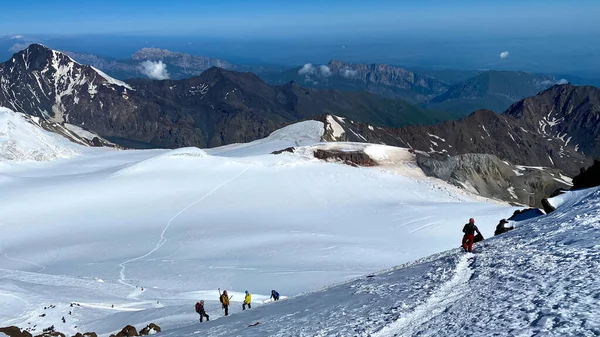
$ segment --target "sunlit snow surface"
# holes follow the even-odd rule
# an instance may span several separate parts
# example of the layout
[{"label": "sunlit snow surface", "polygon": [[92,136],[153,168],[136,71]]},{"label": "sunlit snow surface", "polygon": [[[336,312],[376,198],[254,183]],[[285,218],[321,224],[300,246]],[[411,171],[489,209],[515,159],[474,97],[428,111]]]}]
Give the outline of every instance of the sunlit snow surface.
[{"label": "sunlit snow surface", "polygon": [[[52,325],[64,333],[92,331],[107,335],[130,323],[139,327],[152,321],[173,332],[172,336],[193,335],[199,324],[193,309],[195,301],[205,299],[211,322],[201,327],[211,329],[209,336],[247,334],[245,327],[257,319],[265,322],[247,333],[297,335],[293,324],[304,324],[305,335],[340,334],[364,321],[364,329],[375,330],[410,308],[401,308],[402,296],[412,298],[411,290],[425,291],[418,300],[427,301],[426,292],[435,291],[436,282],[451,278],[455,262],[467,267],[473,264],[449,252],[442,262],[430,262],[410,272],[412,278],[401,277],[398,285],[384,283],[385,275],[373,279],[379,286],[347,284],[335,290],[342,298],[333,297],[326,303],[312,295],[260,307],[274,288],[286,297],[364,275],[459,246],[462,226],[470,216],[475,218],[486,237],[491,236],[498,220],[510,216],[514,208],[473,196],[439,181],[424,177],[406,150],[375,145],[353,144],[317,144],[323,132],[320,122],[306,122],[288,127],[263,140],[204,151],[193,148],[172,150],[122,151],[82,148],[75,157],[42,162],[0,161],[0,326],[10,325],[46,327]],[[315,160],[310,154],[313,147],[335,147],[362,148],[384,164],[382,168],[358,168]],[[218,327],[222,314],[218,302],[217,288],[227,289],[234,297],[227,328]],[[238,316],[245,289],[254,294],[255,308]],[[361,309],[379,293],[382,302],[346,321],[343,313]],[[289,146],[303,146],[295,153],[269,154]],[[326,329],[322,324],[335,316],[338,324]],[[429,278],[433,282],[429,291],[422,282]],[[461,280],[456,280],[458,288],[466,288]],[[354,304],[352,292],[361,294]],[[377,312],[379,318],[366,317]],[[43,310],[52,303],[56,308]]]}]

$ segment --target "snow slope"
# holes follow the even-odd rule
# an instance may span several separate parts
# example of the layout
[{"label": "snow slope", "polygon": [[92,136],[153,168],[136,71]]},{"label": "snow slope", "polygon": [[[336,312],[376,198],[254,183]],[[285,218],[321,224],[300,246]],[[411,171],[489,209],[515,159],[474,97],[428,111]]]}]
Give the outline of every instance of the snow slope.
[{"label": "snow slope", "polygon": [[71,158],[77,156],[83,149],[61,136],[46,131],[31,121],[32,117],[3,108],[0,108],[0,162],[7,161],[46,161],[61,158]]},{"label": "snow slope", "polygon": [[[356,148],[356,144],[318,144],[323,127],[316,122],[302,125],[292,125],[260,141],[204,151],[193,148],[173,150],[117,151],[94,149],[68,159],[30,163],[4,163],[0,168],[0,271],[0,326],[9,325],[46,327],[52,325],[64,333],[95,331],[106,336],[128,324],[140,325],[153,321],[167,329],[185,329],[198,318],[192,309],[195,302],[203,297],[213,319],[222,315],[217,300],[217,288],[226,289],[234,295],[231,312],[240,312],[243,291],[247,289],[253,293],[257,308],[274,288],[286,297],[346,280],[455,247],[460,243],[462,223],[474,216],[486,236],[491,236],[498,219],[510,216],[515,208],[473,196],[455,187],[417,173],[406,150],[371,145],[365,150],[390,167],[358,168],[315,160],[310,153],[316,147],[330,146]],[[297,153],[268,154],[289,144],[301,146]]]},{"label": "snow slope", "polygon": [[[556,212],[524,222],[515,230],[476,245],[476,254],[465,253],[456,248],[405,265],[270,305],[222,320],[187,327],[167,332],[163,336],[194,336],[198,334],[212,336],[553,336],[600,336],[600,187],[561,196],[563,203]],[[249,328],[257,321],[261,324]]]}]

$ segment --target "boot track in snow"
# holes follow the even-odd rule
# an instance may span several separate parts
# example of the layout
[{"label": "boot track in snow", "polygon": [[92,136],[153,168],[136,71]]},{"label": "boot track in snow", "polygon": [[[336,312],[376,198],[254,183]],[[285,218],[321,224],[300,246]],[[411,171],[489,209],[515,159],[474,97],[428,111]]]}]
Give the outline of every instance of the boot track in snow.
[{"label": "boot track in snow", "polygon": [[188,205],[181,210],[170,219],[165,227],[161,233],[159,240],[153,249],[147,253],[141,256],[133,258],[123,262],[118,265],[121,268],[120,273],[119,283],[130,287],[136,289],[127,297],[134,298],[141,294],[141,290],[133,284],[126,282],[126,265],[132,262],[138,261],[143,259],[149,256],[155,252],[159,249],[165,244],[167,240],[165,236],[166,233],[173,221],[187,210],[198,203],[202,201],[224,186],[228,184],[239,177],[247,171],[251,166],[247,166],[246,168],[239,173],[228,180],[219,185],[212,190],[193,202]]},{"label": "boot track in snow", "polygon": [[423,303],[414,308],[414,310],[408,313],[389,325],[385,326],[379,331],[373,334],[372,337],[397,336],[411,336],[418,331],[416,330],[425,323],[443,312],[451,305],[461,299],[467,294],[469,289],[468,282],[474,272],[469,266],[473,259],[473,254],[464,254],[459,260],[456,266],[455,272],[452,278],[443,284]]}]

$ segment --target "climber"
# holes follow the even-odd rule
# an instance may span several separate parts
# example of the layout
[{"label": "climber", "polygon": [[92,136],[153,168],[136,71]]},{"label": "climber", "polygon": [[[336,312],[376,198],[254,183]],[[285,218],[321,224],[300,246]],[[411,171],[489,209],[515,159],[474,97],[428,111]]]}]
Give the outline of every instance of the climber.
[{"label": "climber", "polygon": [[504,226],[509,222],[505,219],[502,219],[498,224],[495,231],[494,235],[499,235],[507,232],[514,229],[514,226],[506,227]]},{"label": "climber", "polygon": [[226,290],[224,290],[222,294],[220,291],[220,289],[219,287],[220,301],[222,304],[222,309],[226,310],[225,311],[225,316],[228,316],[228,308],[230,303],[230,299],[234,296],[233,295],[230,297],[229,298]]},{"label": "climber", "polygon": [[205,317],[208,323],[209,319],[209,315],[206,314],[204,307],[204,300],[200,300],[202,301],[197,302],[195,306],[196,313],[197,312],[200,316],[200,322],[203,322],[203,318]]},{"label": "climber", "polygon": [[250,310],[251,308],[251,294],[247,291],[249,290],[245,290],[245,296],[243,304],[243,310],[246,310],[246,307],[247,305]]},{"label": "climber", "polygon": [[471,217],[468,223],[464,225],[463,230],[464,235],[462,241],[462,245],[463,249],[467,252],[472,252],[472,247],[475,239],[474,235],[476,231],[483,241],[483,237],[481,233],[475,224],[475,220]]},{"label": "climber", "polygon": [[278,292],[276,290],[272,290],[271,293],[271,297],[269,298],[273,298],[274,301],[278,301],[280,296]]}]

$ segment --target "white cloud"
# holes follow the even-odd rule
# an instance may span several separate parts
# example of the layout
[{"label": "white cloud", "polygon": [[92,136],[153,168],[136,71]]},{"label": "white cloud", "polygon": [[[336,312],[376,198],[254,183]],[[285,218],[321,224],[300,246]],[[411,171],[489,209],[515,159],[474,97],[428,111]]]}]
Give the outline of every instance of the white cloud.
[{"label": "white cloud", "polygon": [[327,77],[331,76],[331,71],[329,67],[325,65],[321,65],[319,68],[322,76]]},{"label": "white cloud", "polygon": [[568,84],[569,82],[569,81],[563,78],[556,82],[556,84],[560,85],[564,84]]},{"label": "white cloud", "polygon": [[299,75],[307,75],[314,74],[316,73],[316,69],[312,64],[308,63],[304,65],[298,72]]},{"label": "white cloud", "polygon": [[27,43],[16,43],[8,49],[11,52],[15,53],[25,49],[30,45]]},{"label": "white cloud", "polygon": [[169,79],[170,76],[167,70],[166,65],[161,61],[154,62],[149,60],[141,63],[139,68],[142,73],[148,77],[152,79],[162,80]]},{"label": "white cloud", "polygon": [[10,38],[13,39],[17,39],[19,40],[24,39],[24,36],[20,35],[16,35]]},{"label": "white cloud", "polygon": [[351,79],[351,78],[355,78],[357,74],[357,71],[349,68],[345,68],[341,71],[341,75],[346,78]]},{"label": "white cloud", "polygon": [[500,56],[501,59],[505,59],[508,58],[509,54],[509,52],[508,51],[505,51],[501,52],[499,56]]}]

